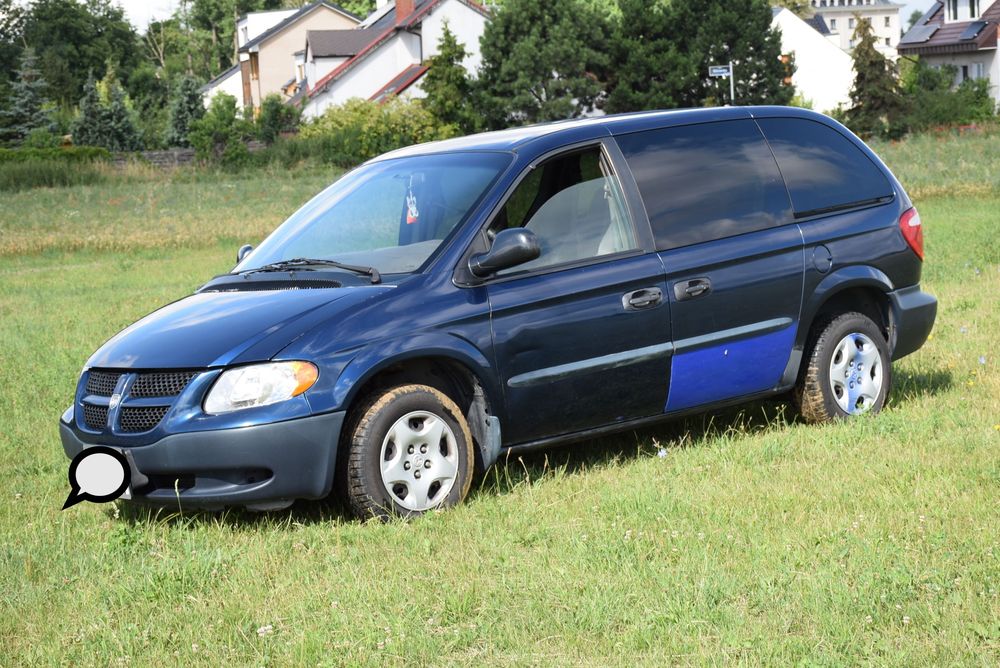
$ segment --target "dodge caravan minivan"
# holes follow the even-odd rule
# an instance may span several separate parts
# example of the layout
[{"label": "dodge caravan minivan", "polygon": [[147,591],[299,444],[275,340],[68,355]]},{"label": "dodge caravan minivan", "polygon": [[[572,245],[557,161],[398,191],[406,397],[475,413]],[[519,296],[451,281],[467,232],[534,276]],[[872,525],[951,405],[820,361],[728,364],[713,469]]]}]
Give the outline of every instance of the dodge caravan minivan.
[{"label": "dodge caravan minivan", "polygon": [[508,451],[585,438],[788,392],[806,421],[818,422],[880,411],[890,390],[892,362],[922,347],[935,321],[936,300],[920,290],[923,243],[920,217],[899,182],[863,142],[830,118],[797,108],[751,107],[644,113],[553,123],[414,146],[378,157],[348,173],[297,211],[258,246],[240,248],[236,268],[119,332],[89,359],[59,429],[67,456],[98,443],[122,450],[130,464],[133,501],[190,507],[274,509],[337,492],[362,517],[418,514],[462,502],[475,475]]}]

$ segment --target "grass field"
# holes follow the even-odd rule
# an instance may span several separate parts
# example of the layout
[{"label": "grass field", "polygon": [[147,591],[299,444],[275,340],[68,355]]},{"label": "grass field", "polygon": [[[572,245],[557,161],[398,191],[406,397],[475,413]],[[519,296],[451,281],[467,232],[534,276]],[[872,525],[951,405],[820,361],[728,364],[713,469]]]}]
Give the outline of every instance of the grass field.
[{"label": "grass field", "polygon": [[1000,655],[1000,377],[996,371],[1000,324],[1000,175],[1000,137],[917,140],[878,148],[913,193],[924,219],[927,251],[923,285],[941,300],[936,330],[925,349],[895,365],[895,388],[886,411],[876,417],[820,427],[803,425],[778,402],[757,403],[632,434],[514,459],[494,469],[463,507],[408,523],[362,524],[343,518],[330,503],[299,503],[289,511],[268,515],[148,514],[125,506],[85,504],[60,512],[68,488],[56,423],[71,397],[81,365],[101,342],[138,317],[231,267],[236,245],[257,240],[334,175],[259,175],[205,180],[189,177],[0,195],[0,665],[447,665],[490,664],[689,665],[999,665]]}]

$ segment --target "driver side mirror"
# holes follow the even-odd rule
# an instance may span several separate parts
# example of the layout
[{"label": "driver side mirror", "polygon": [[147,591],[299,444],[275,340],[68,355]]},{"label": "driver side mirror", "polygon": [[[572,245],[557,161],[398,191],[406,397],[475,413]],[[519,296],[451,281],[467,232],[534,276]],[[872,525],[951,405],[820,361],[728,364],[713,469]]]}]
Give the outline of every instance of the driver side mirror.
[{"label": "driver side mirror", "polygon": [[512,228],[502,230],[496,234],[490,251],[472,256],[469,261],[469,271],[477,278],[486,278],[500,271],[514,267],[533,260],[539,257],[541,250],[538,239],[534,233],[523,228]]},{"label": "driver side mirror", "polygon": [[238,249],[237,256],[237,264],[239,264],[249,253],[253,251],[253,246],[249,244],[245,244]]}]

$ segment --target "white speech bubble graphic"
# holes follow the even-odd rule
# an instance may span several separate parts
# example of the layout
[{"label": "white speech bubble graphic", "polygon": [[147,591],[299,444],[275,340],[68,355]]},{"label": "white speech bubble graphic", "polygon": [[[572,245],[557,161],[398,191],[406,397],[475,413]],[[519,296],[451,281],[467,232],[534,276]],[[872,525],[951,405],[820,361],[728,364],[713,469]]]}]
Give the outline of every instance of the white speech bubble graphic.
[{"label": "white speech bubble graphic", "polygon": [[75,456],[69,467],[69,479],[71,491],[63,507],[65,509],[84,500],[100,503],[111,501],[119,497],[126,491],[131,477],[128,462],[122,453],[106,446],[98,446],[81,451]]}]

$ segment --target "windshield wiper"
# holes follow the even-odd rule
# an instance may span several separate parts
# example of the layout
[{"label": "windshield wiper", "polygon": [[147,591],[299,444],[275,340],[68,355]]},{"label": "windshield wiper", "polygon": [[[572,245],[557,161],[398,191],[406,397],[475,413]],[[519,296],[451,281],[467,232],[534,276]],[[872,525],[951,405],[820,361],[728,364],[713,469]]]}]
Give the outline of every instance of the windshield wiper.
[{"label": "windshield wiper", "polygon": [[357,266],[326,259],[294,258],[273,263],[240,272],[240,276],[263,272],[276,272],[299,269],[310,271],[316,266],[337,268],[359,274],[369,276],[372,284],[377,284],[381,282],[380,272],[373,267]]}]

